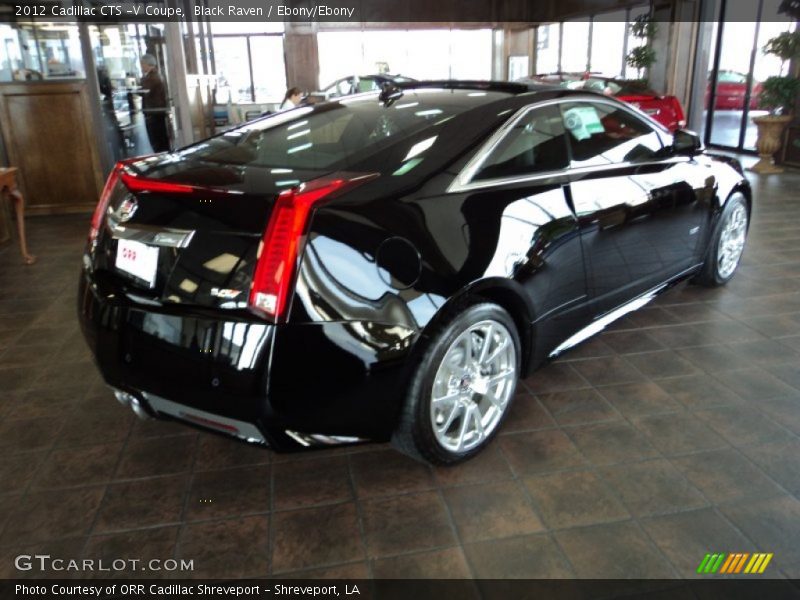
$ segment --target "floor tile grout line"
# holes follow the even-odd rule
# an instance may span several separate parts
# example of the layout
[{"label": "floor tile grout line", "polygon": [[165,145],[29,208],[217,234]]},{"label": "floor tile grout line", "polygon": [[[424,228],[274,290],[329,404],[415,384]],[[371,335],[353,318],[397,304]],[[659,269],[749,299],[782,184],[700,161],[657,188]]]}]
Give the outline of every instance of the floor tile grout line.
[{"label": "floor tile grout line", "polygon": [[267,566],[266,575],[270,578],[273,574],[276,530],[276,521],[274,518],[274,514],[276,506],[275,496],[276,494],[276,470],[275,465],[270,459],[269,468],[269,509],[270,513],[268,519],[268,533],[266,543],[266,550]]},{"label": "floor tile grout line", "polygon": [[197,455],[199,451],[200,439],[199,434],[195,434],[195,438],[193,442],[193,451],[191,463],[188,469],[187,478],[184,487],[184,496],[180,515],[179,519],[181,524],[177,527],[176,537],[173,549],[173,558],[177,560],[180,554],[181,546],[183,540],[184,530],[188,527],[187,520],[190,498],[191,500],[191,490],[195,480],[194,468],[197,460]]},{"label": "floor tile grout line", "polygon": [[[20,501],[25,501],[31,493],[36,493],[39,491],[32,487],[40,470],[46,465],[49,459],[58,447],[57,442],[62,430],[59,430],[59,433],[53,437],[51,444],[44,450],[47,453],[37,467],[35,472],[32,476],[30,480],[26,485],[24,490],[20,496]],[[0,529],[0,540],[7,529],[10,522],[9,518]],[[74,402],[84,400],[86,396],[85,395],[79,400],[75,400]],[[120,451],[120,455],[117,460],[120,460],[122,455],[122,451]],[[84,487],[96,487],[91,485],[89,486],[81,486]],[[87,541],[88,543],[89,533],[87,533]],[[94,521],[92,521],[92,526],[93,528]],[[88,531],[91,532],[91,526]],[[103,499],[101,497],[101,505]],[[23,391],[24,395],[27,392]],[[98,506],[98,513],[99,511],[99,504]],[[97,514],[96,512],[95,517],[96,519]]]},{"label": "floor tile grout line", "polygon": [[[580,447],[568,433],[564,431],[564,436],[565,434],[586,463],[591,466],[590,472],[596,477],[600,479],[601,483],[617,500],[624,507],[639,530],[644,534],[651,544],[662,557],[670,567],[675,575],[679,575],[680,571],[677,566],[672,563],[658,544],[646,533],[637,516],[624,501],[615,487],[609,486],[602,474],[602,470],[603,466],[594,464],[585,454]],[[658,456],[653,460],[668,460],[661,449],[650,443]],[[695,487],[681,471],[676,468],[668,461],[689,486]],[[641,435],[645,435],[629,419],[625,418],[629,425]],[[702,494],[702,490],[698,490],[704,498],[708,501],[704,494]],[[645,377],[646,381],[650,379]],[[556,540],[558,536],[554,536]]]},{"label": "floor tile grout line", "polygon": [[[502,447],[499,448],[501,454],[508,465],[514,479],[521,488],[523,493],[528,500],[529,504],[532,508],[542,524],[547,524],[548,522],[545,518],[542,510],[531,494],[524,481],[519,481],[516,471],[511,464]],[[552,542],[560,553],[566,564],[570,572],[577,577],[577,571],[569,557],[554,535],[554,531],[548,524],[547,527],[542,533],[547,535],[548,539]],[[544,406],[543,409],[548,410]]]},{"label": "floor tile grout line", "polygon": [[[89,527],[87,529],[86,538],[81,550],[81,556],[84,557],[88,549],[89,543],[94,533],[95,528],[105,505],[111,488],[113,484],[107,484],[104,493],[99,503]],[[133,434],[134,424],[128,415],[129,428],[118,457],[114,468],[113,473],[116,473],[120,466],[125,455],[125,451]]]},{"label": "floor tile grout line", "polygon": [[[451,531],[464,559],[468,570],[473,580],[476,578],[476,573],[472,563],[469,559],[465,550],[465,546],[450,506],[447,500],[443,489],[437,485],[436,489],[436,493],[439,500],[444,509],[447,520]],[[433,472],[431,474],[434,480],[438,482]]]},{"label": "floor tile grout line", "polygon": [[370,555],[370,550],[367,537],[365,520],[364,509],[358,490],[355,479],[355,475],[352,462],[352,454],[346,454],[346,462],[348,477],[348,481],[356,512],[357,525],[361,548],[366,564],[368,578],[373,580],[373,561]]}]

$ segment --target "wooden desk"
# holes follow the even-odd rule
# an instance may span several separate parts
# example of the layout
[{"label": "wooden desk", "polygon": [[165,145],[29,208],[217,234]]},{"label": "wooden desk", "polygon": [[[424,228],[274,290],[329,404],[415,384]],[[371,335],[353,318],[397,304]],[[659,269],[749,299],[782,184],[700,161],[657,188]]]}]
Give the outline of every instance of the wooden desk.
[{"label": "wooden desk", "polygon": [[12,189],[16,186],[16,179],[17,167],[11,167],[9,168],[0,168],[0,246],[4,246],[10,242],[12,227],[10,213],[10,202],[7,202],[5,196],[2,192],[5,188]]}]

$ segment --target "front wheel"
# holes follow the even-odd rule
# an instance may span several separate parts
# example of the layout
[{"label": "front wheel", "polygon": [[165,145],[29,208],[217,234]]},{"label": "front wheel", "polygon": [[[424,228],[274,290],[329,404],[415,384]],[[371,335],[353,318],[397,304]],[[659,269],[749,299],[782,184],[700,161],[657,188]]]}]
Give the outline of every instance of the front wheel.
[{"label": "front wheel", "polygon": [[481,303],[470,306],[446,320],[432,332],[430,342],[417,363],[399,425],[393,437],[393,443],[401,451],[415,458],[437,464],[455,464],[477,454],[494,436],[507,413],[513,397],[520,366],[520,341],[514,322],[506,311],[496,304]]},{"label": "front wheel", "polygon": [[733,277],[740,261],[745,246],[749,223],[749,216],[747,202],[744,196],[739,193],[735,193],[727,201],[711,238],[705,261],[694,281],[700,285],[711,286],[720,286],[725,284]]}]

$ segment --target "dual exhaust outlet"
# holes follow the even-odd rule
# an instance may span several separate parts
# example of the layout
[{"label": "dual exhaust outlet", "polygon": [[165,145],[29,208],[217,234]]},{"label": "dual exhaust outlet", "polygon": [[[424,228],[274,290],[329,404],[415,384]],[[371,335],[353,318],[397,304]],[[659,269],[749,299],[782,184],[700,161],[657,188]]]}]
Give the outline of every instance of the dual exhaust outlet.
[{"label": "dual exhaust outlet", "polygon": [[122,405],[130,407],[136,416],[143,420],[148,420],[153,418],[152,416],[145,406],[142,400],[132,394],[118,389],[112,388],[116,398]]}]

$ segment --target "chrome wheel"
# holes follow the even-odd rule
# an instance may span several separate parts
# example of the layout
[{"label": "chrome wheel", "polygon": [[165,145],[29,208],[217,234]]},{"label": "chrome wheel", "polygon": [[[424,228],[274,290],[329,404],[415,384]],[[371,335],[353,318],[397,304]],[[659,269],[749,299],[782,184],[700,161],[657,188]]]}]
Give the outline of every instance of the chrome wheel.
[{"label": "chrome wheel", "polygon": [[745,206],[739,204],[734,207],[725,223],[720,236],[717,252],[717,267],[719,276],[724,279],[729,278],[737,267],[745,246],[748,218]]},{"label": "chrome wheel", "polygon": [[456,338],[446,351],[436,373],[431,392],[430,415],[432,427],[437,441],[446,450],[462,453],[476,447],[491,434],[501,420],[514,391],[517,374],[517,361],[516,350],[512,336],[506,326],[495,320],[485,320],[471,326]]}]

